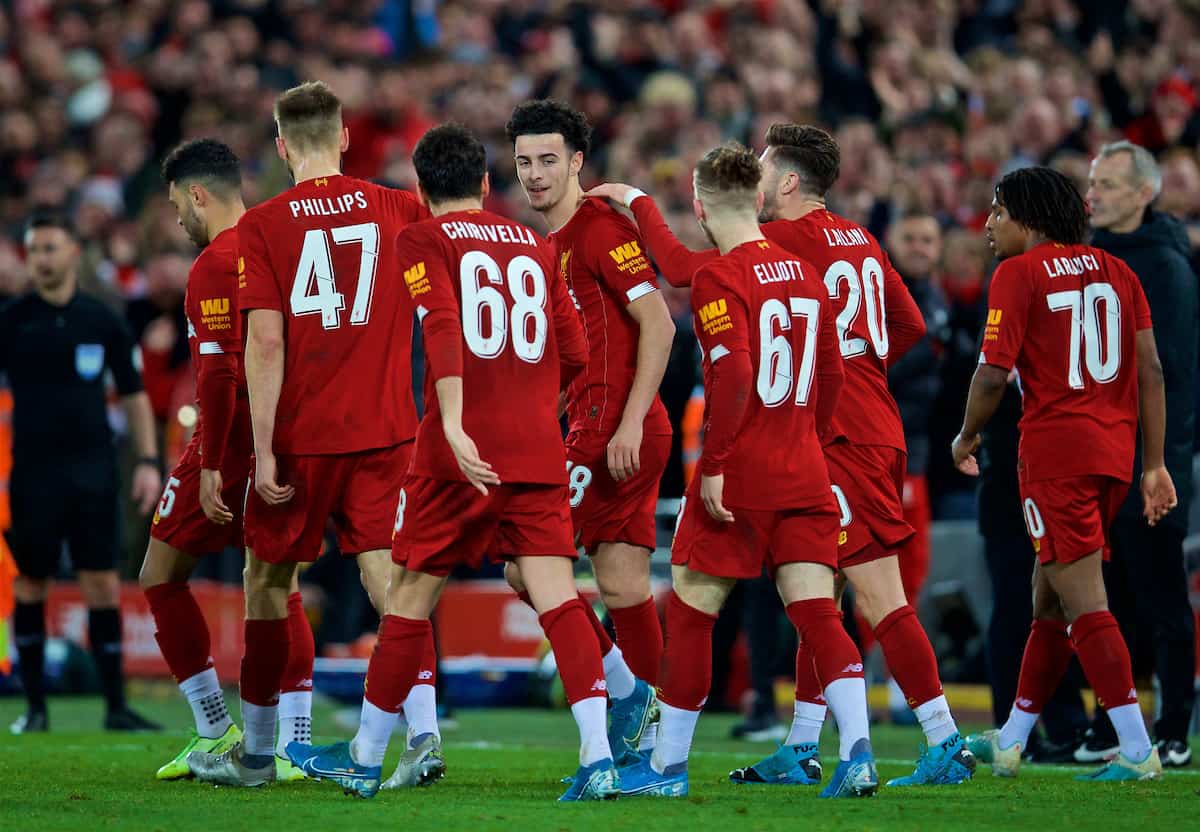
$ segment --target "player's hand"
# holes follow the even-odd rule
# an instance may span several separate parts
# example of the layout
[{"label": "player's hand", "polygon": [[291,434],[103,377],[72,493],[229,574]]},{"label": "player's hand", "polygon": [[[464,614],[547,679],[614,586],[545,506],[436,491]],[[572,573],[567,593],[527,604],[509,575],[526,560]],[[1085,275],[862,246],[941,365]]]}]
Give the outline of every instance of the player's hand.
[{"label": "player's hand", "polygon": [[148,515],[158,503],[161,497],[163,485],[161,475],[156,466],[146,463],[138,463],[132,473],[132,479],[131,496],[142,515]]},{"label": "player's hand", "polygon": [[606,198],[625,205],[626,196],[634,189],[632,186],[622,183],[603,183],[592,188],[585,192],[584,196],[589,197]]},{"label": "player's hand", "polygon": [[959,433],[955,438],[952,444],[952,455],[956,467],[961,473],[971,476],[979,476],[979,471],[978,461],[974,455],[980,444],[981,439],[978,435],[968,438]]},{"label": "player's hand", "polygon": [[220,470],[202,468],[200,474],[199,500],[202,510],[209,521],[219,525],[229,525],[233,519],[233,514],[223,502],[221,495],[223,487],[223,480]]},{"label": "player's hand", "polygon": [[481,459],[475,442],[462,430],[446,432],[446,439],[452,450],[461,471],[471,484],[484,495],[488,495],[487,485],[499,485],[501,481],[490,464]]},{"label": "player's hand", "polygon": [[628,426],[623,420],[607,446],[607,461],[610,473],[614,479],[619,482],[631,477],[640,470],[640,451],[643,435],[643,427],[640,422]]},{"label": "player's hand", "polygon": [[288,485],[280,485],[277,481],[277,463],[274,454],[262,454],[256,453],[255,490],[267,505],[281,505],[291,500],[295,494],[295,487]]},{"label": "player's hand", "polygon": [[1172,509],[1176,507],[1178,502],[1175,488],[1171,477],[1165,466],[1144,471],[1141,480],[1141,491],[1144,505],[1143,514],[1149,525],[1154,526]]},{"label": "player's hand", "polygon": [[734,516],[723,504],[723,494],[724,478],[723,474],[714,476],[702,476],[700,490],[701,498],[706,509],[712,518],[719,522],[734,523]]}]

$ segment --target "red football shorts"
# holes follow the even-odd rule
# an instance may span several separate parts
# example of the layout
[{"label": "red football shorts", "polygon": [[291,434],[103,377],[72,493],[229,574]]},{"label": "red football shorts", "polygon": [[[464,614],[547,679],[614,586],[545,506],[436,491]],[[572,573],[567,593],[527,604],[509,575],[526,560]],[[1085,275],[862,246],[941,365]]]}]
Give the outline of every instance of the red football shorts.
[{"label": "red football shorts", "polygon": [[715,577],[747,579],[760,577],[765,566],[772,578],[780,566],[790,563],[819,563],[834,569],[837,565],[838,512],[832,495],[827,503],[808,508],[779,510],[730,509],[736,519],[731,523],[718,522],[705,509],[696,487],[681,502],[675,537],[672,544],[672,563]]},{"label": "red football shorts", "polygon": [[575,431],[568,435],[566,442],[570,503],[576,538],[585,551],[591,554],[599,543],[622,542],[652,550],[656,547],[655,513],[660,480],[670,453],[672,438],[670,434],[644,436],[640,450],[640,469],[634,476],[621,482],[612,479],[607,462],[607,447],[610,436],[590,431]]},{"label": "red football shorts", "polygon": [[513,483],[490,487],[487,497],[467,482],[434,479],[410,474],[404,482],[395,519],[392,556],[394,562],[410,570],[445,577],[458,565],[480,568],[488,555],[506,561],[517,556],[549,556],[576,558],[567,487],[559,485]]},{"label": "red football shorts", "polygon": [[858,445],[843,441],[827,446],[824,451],[833,492],[840,513],[841,531],[837,537],[839,568],[867,563],[895,554],[915,533],[905,519],[902,498],[907,455],[900,450],[884,446]]},{"label": "red football shorts", "polygon": [[1036,554],[1041,563],[1069,564],[1101,550],[1103,559],[1109,559],[1108,530],[1128,492],[1129,483],[1108,476],[1079,476],[1019,483],[1025,522]]},{"label": "red football shorts", "polygon": [[[227,547],[241,547],[243,543],[243,513],[248,482],[253,470],[251,448],[247,447],[243,455],[235,451],[226,454],[226,464],[222,471],[222,500],[235,517],[229,525],[214,524],[205,516],[199,501],[201,459],[198,434],[187,447],[167,479],[162,497],[152,520],[151,536],[186,554],[196,557],[220,552]],[[228,461],[241,458],[241,465],[235,466]]]},{"label": "red football shorts", "polygon": [[346,556],[355,556],[363,552],[390,549],[398,495],[410,463],[414,443],[410,441],[394,446],[345,455],[277,455],[278,483],[295,487],[296,493],[289,502],[276,506],[266,505],[251,485],[245,508],[246,545],[258,559],[271,563],[315,561],[320,554],[327,520],[332,519],[340,552]]}]

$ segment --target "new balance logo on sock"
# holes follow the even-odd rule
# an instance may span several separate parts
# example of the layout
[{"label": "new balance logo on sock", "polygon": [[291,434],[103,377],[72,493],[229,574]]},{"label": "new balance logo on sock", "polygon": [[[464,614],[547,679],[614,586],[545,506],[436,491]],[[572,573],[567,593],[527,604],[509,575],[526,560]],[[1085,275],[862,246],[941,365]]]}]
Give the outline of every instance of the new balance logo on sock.
[{"label": "new balance logo on sock", "polygon": [[311,690],[313,687],[313,682],[311,678],[300,680],[296,687],[305,690]]},{"label": "new balance logo on sock", "polygon": [[607,684],[605,679],[601,678],[595,680],[590,690],[593,692],[607,692]]},{"label": "new balance logo on sock", "polygon": [[851,663],[842,669],[841,673],[863,673],[863,664],[861,663]]},{"label": "new balance logo on sock", "polygon": [[1021,697],[1016,698],[1016,705],[1023,710],[1029,711],[1030,707],[1033,705],[1032,701],[1027,698]]},{"label": "new balance logo on sock", "polygon": [[1132,688],[1127,695],[1131,700],[1137,700],[1137,693],[1136,688]]},{"label": "new balance logo on sock", "polygon": [[433,676],[433,672],[429,670],[423,670],[418,673],[418,680],[430,680]]}]

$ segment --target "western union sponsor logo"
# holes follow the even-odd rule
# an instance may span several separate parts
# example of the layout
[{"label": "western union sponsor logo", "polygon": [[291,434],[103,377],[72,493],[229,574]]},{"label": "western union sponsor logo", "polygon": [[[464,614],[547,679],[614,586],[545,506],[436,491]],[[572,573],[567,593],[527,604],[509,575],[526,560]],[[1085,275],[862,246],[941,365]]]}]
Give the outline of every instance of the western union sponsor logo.
[{"label": "western union sponsor logo", "polygon": [[210,299],[203,299],[200,303],[202,315],[206,317],[210,316],[227,315],[230,310],[230,302],[229,298],[214,298]]},{"label": "western union sponsor logo", "polygon": [[699,311],[699,313],[702,324],[706,324],[715,319],[727,315],[727,304],[725,299],[723,298],[706,303]]},{"label": "western union sponsor logo", "polygon": [[430,288],[429,282],[426,276],[426,265],[422,260],[412,267],[404,271],[404,280],[412,296],[416,296],[428,292]]},{"label": "western union sponsor logo", "polygon": [[619,265],[642,255],[639,243],[635,240],[623,244],[608,252],[615,262]]},{"label": "western union sponsor logo", "polygon": [[997,326],[1001,323],[1002,315],[1002,309],[988,309],[987,324],[990,326]]}]

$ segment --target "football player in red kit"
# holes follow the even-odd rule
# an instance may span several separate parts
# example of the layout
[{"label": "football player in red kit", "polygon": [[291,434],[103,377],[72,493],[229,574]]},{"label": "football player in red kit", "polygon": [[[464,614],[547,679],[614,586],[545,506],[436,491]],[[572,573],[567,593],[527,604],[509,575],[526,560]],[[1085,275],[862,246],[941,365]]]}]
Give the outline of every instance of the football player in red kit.
[{"label": "football player in red kit", "polygon": [[1108,606],[1101,565],[1108,555],[1108,528],[1128,490],[1139,423],[1143,441],[1142,493],[1146,520],[1153,525],[1177,504],[1175,489],[1164,462],[1165,408],[1164,382],[1146,298],[1136,275],[1119,259],[1083,243],[1088,225],[1085,204],[1070,179],[1048,168],[1026,168],[1007,175],[998,184],[986,228],[990,244],[1001,262],[989,286],[989,310],[979,363],[971,385],[962,428],[952,447],[955,463],[965,474],[978,475],[975,452],[980,434],[1000,402],[1010,373],[1016,369],[1023,397],[1018,472],[1025,523],[1038,559],[1034,580],[1034,619],[1022,662],[1015,703],[1004,727],[969,738],[970,748],[1000,776],[1015,776],[1030,732],[1074,654],[1116,729],[1121,751],[1108,765],[1079,779],[1098,781],[1158,779],[1163,772],[1157,751],[1151,744],[1137,699],[1128,649]]},{"label": "football player in red kit", "polygon": [[830,429],[844,375],[833,313],[818,271],[782,247],[765,239],[756,220],[762,165],[749,150],[732,143],[708,152],[694,171],[695,215],[721,254],[695,272],[691,297],[696,332],[703,354],[706,428],[699,477],[692,480],[684,499],[672,552],[673,591],[668,603],[657,744],[653,754],[621,769],[622,795],[685,796],[689,790],[687,763],[695,727],[711,685],[712,630],[720,609],[738,579],[757,577],[765,566],[772,575],[838,723],[841,761],[823,797],[868,796],[879,787],[869,740],[865,682],[861,656],[844,629],[834,599],[838,519],[819,436]]},{"label": "football player in red kit", "polygon": [[554,279],[552,249],[531,230],[481,209],[488,187],[484,147],[466,128],[449,123],[430,130],[413,151],[420,194],[434,216],[401,234],[400,253],[404,279],[420,319],[427,355],[426,412],[420,424],[413,463],[401,490],[386,611],[368,670],[359,731],[353,741],[316,748],[301,744],[289,745],[289,756],[307,773],[335,781],[349,792],[369,798],[378,790],[380,768],[402,702],[422,666],[423,646],[431,636],[429,617],[451,570],[460,563],[478,567],[486,556],[515,560],[556,656],[567,697],[581,734],[580,765],[563,801],[611,798],[619,794],[619,782],[606,735],[607,698],[599,649],[573,579],[574,550],[564,451],[557,416],[561,388],[586,362],[586,341],[564,283]]},{"label": "football player in red kit", "polygon": [[[652,712],[662,648],[662,631],[650,585],[650,557],[656,545],[655,514],[659,484],[671,447],[671,426],[658,392],[671,349],[675,328],[634,224],[601,199],[585,198],[578,177],[591,141],[591,128],[583,114],[556,100],[537,100],[518,105],[506,127],[509,140],[513,142],[517,173],[532,207],[544,216],[551,230],[559,275],[579,310],[589,346],[588,368],[567,389],[567,466],[576,541],[590,557],[598,588],[614,625],[616,646],[596,619],[593,623],[599,636],[611,704],[609,738],[618,758],[653,746]],[[514,564],[505,573],[523,598],[527,598]]]},{"label": "football player in red kit", "polygon": [[[833,492],[840,510],[841,529],[838,535],[838,569],[853,586],[858,609],[868,621],[896,680],[926,735],[926,746],[912,775],[890,781],[888,785],[955,784],[971,778],[974,766],[944,696],[933,648],[905,594],[896,553],[914,534],[904,517],[902,499],[906,449],[899,411],[888,389],[886,367],[916,343],[926,331],[921,313],[876,240],[867,230],[825,208],[825,195],[840,174],[840,151],[832,136],[816,127],[777,123],[768,130],[762,159],[764,203],[759,215],[764,236],[817,266],[835,311],[840,354],[845,364],[845,388],[831,428],[822,438]],[[794,719],[787,740],[777,753],[730,775],[738,783],[812,783],[821,775],[816,744],[827,709],[812,669],[809,645],[801,644],[797,657]],[[714,251],[690,252],[670,232],[652,199],[627,186],[606,185],[592,191],[630,204],[649,249],[670,283],[686,286],[699,267],[716,255]]]},{"label": "football player in red kit", "polygon": [[191,362],[195,370],[199,418],[191,440],[169,477],[151,527],[151,538],[139,578],[156,624],[156,637],[166,662],[193,711],[196,733],[175,758],[158,769],[157,779],[177,779],[191,775],[185,759],[191,751],[224,752],[242,736],[230,717],[212,660],[209,628],[187,582],[200,557],[242,545],[242,504],[252,463],[252,442],[243,368],[240,317],[237,310],[237,223],[243,213],[240,161],[229,147],[211,138],[182,143],[169,154],[161,167],[171,201],[187,234],[202,250],[189,272],[185,301]]},{"label": "football player in red kit", "polygon": [[[428,216],[415,195],[340,175],[340,159],[349,142],[338,99],[323,82],[309,82],[284,92],[276,101],[277,149],[297,185],[246,212],[238,224],[239,307],[245,314],[245,362],[255,459],[254,485],[247,495],[245,513],[247,619],[241,677],[244,741],[222,755],[193,752],[188,761],[193,773],[205,780],[232,785],[258,785],[273,780],[274,724],[288,658],[288,596],[299,564],[317,559],[327,521],[332,518],[340,552],[356,558],[375,609],[382,609],[390,567],[388,558],[401,479],[410,461],[417,420],[411,389],[411,343],[413,310],[396,261],[396,236],[405,226]],[[435,750],[423,740],[438,737],[432,684],[436,659],[431,636],[427,645],[421,697],[408,712],[413,753],[426,757]],[[281,742],[309,739],[282,735]]]}]

